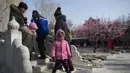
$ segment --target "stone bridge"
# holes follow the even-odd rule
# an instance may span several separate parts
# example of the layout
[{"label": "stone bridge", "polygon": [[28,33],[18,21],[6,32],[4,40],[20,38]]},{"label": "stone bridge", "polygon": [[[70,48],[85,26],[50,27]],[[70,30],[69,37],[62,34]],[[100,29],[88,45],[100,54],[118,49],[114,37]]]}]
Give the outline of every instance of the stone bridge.
[{"label": "stone bridge", "polygon": [[[42,72],[46,73],[50,73],[50,71],[51,71],[54,64],[54,63],[50,61],[50,49],[52,41],[54,40],[53,37],[49,36],[47,38],[45,42],[46,47],[47,49],[47,53],[48,59],[46,60],[36,60],[32,61],[28,60],[30,59],[29,51],[27,47],[23,45],[22,44],[22,35],[20,31],[17,29],[19,29],[19,25],[15,20],[15,18],[13,18],[8,24],[9,28],[5,32],[1,33],[2,35],[0,37],[0,73],[44,73]],[[71,45],[73,55],[72,60],[73,64],[75,68],[80,68],[84,70],[85,73],[87,70],[87,73],[92,73],[92,66],[90,62],[88,61],[83,61],[81,55],[80,57],[80,53],[76,50],[78,49],[73,45]],[[64,72],[59,72],[62,73],[66,73]]]}]

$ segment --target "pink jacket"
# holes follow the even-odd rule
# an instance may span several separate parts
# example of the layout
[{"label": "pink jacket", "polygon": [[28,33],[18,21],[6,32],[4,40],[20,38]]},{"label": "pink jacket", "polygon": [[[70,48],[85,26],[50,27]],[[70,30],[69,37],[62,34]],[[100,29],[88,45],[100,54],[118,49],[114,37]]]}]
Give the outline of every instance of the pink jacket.
[{"label": "pink jacket", "polygon": [[56,33],[56,40],[54,41],[52,46],[51,57],[55,58],[55,60],[60,60],[69,59],[67,58],[71,56],[70,49],[68,42],[65,40],[57,40],[58,38],[57,37],[60,31],[61,32],[65,32],[63,30],[59,29]]},{"label": "pink jacket", "polygon": [[36,23],[32,22],[29,26],[30,29],[34,29],[37,30],[38,28]]}]

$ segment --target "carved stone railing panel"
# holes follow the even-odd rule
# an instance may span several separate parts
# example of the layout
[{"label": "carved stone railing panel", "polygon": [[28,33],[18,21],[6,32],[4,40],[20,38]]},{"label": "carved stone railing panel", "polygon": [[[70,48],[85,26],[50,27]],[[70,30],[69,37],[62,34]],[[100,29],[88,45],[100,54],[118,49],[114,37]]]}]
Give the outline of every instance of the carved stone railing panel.
[{"label": "carved stone railing panel", "polygon": [[30,57],[28,48],[22,45],[22,35],[20,31],[19,30],[19,25],[15,20],[15,18],[12,18],[14,19],[10,21],[8,25],[9,29],[6,31],[4,36],[5,36],[4,38],[5,42],[1,44],[5,44],[1,47],[3,48],[0,48],[0,53],[3,52],[3,54],[0,54],[3,58],[3,60],[0,59],[0,71],[1,71],[0,73],[32,73],[32,68],[31,63],[29,59]]}]

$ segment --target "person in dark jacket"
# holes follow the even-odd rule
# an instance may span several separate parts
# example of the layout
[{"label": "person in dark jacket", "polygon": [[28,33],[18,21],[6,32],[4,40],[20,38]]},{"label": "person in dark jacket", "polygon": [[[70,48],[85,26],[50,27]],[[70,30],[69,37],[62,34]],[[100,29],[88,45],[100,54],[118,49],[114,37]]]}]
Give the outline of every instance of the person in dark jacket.
[{"label": "person in dark jacket", "polygon": [[13,4],[10,5],[10,14],[9,21],[11,21],[13,16],[14,16],[16,21],[19,23],[20,27],[24,26],[24,18],[23,14],[28,8],[27,4],[23,2],[20,2],[18,6],[17,6]]},{"label": "person in dark jacket", "polygon": [[[23,2],[20,2],[18,6],[17,6],[13,4],[10,5],[10,12],[9,21],[11,21],[14,15],[16,21],[19,23],[20,27],[19,29],[22,33],[22,37],[24,37],[24,33],[27,33],[32,35],[34,34],[30,31],[32,30],[28,30],[30,29],[23,24],[27,24],[25,23],[25,19],[23,15],[23,14],[28,8],[27,4]],[[24,42],[23,40],[22,42]]]},{"label": "person in dark jacket", "polygon": [[[56,31],[60,29],[61,29],[65,32],[66,36],[65,34],[65,39],[68,43],[70,48],[70,52],[71,52],[71,48],[70,44],[71,46],[70,41],[71,43],[70,36],[70,32],[68,28],[68,26],[66,22],[66,16],[62,14],[61,9],[62,8],[58,7],[55,12],[54,15],[54,16],[56,20],[56,21],[55,25],[54,30],[56,36]],[[73,64],[72,66],[72,61],[71,64],[69,66],[71,71],[75,70],[74,69]],[[59,69],[62,69],[62,67],[59,67]]]},{"label": "person in dark jacket", "polygon": [[[31,38],[29,37],[33,35],[36,35],[28,28],[27,23],[27,18],[23,16],[23,14],[28,8],[27,4],[23,2],[20,2],[18,6],[17,6],[13,4],[10,5],[10,14],[9,21],[11,21],[14,15],[16,21],[19,23],[20,27],[19,29],[22,33],[22,44],[30,49],[30,47],[29,47],[31,45],[32,45],[32,44],[29,43],[33,40],[29,39]],[[28,36],[26,35],[31,35],[29,36]],[[29,46],[28,45],[29,44],[30,44],[30,45]],[[9,27],[8,26],[8,28],[9,28]]]},{"label": "person in dark jacket", "polygon": [[66,34],[65,39],[69,44],[70,46],[70,34],[67,23],[66,22],[66,16],[61,13],[61,9],[62,8],[58,7],[54,14],[54,15],[56,19],[56,21],[54,31],[56,35],[56,31],[59,29],[62,29],[65,33]]}]

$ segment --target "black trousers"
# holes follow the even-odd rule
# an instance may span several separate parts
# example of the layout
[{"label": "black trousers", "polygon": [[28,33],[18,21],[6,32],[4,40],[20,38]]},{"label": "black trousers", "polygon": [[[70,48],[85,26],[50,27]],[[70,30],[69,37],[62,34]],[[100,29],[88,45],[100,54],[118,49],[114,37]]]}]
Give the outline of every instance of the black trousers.
[{"label": "black trousers", "polygon": [[56,60],[55,65],[53,68],[52,73],[56,73],[56,72],[59,68],[60,66],[61,68],[61,64],[65,69],[66,73],[71,73],[70,68],[69,70],[69,66],[68,63],[69,65],[68,60]]},{"label": "black trousers", "polygon": [[37,37],[37,39],[36,39],[38,44],[38,48],[42,59],[45,59],[46,57],[46,50],[44,42],[46,38],[47,37]]}]

